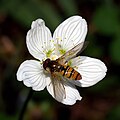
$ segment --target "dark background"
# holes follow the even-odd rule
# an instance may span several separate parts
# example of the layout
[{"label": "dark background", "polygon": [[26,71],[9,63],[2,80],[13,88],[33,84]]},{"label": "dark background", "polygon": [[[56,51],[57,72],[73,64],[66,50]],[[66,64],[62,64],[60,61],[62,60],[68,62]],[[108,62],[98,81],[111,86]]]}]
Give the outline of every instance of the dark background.
[{"label": "dark background", "polygon": [[24,60],[29,59],[34,59],[29,53],[26,46],[26,34],[30,27],[32,21],[38,18],[41,18],[45,20],[46,24],[50,29],[53,32],[58,25],[67,18],[73,15],[79,15],[86,19],[88,26],[88,32],[86,40],[90,42],[88,46],[82,54],[83,55],[94,57],[102,60],[106,65],[108,69],[107,75],[104,79],[94,86],[87,88],[78,88],[80,93],[83,98],[82,101],[78,101],[75,105],[71,106],[67,106],[57,102],[51,96],[46,90],[39,92],[34,92],[29,102],[26,110],[24,114],[24,119],[27,120],[120,120],[120,71],[119,73],[120,65],[120,0],[56,0],[0,0],[0,120],[17,120],[19,116],[21,110],[29,92],[30,88],[25,87],[22,82],[18,82],[16,78],[16,73],[19,66]]}]

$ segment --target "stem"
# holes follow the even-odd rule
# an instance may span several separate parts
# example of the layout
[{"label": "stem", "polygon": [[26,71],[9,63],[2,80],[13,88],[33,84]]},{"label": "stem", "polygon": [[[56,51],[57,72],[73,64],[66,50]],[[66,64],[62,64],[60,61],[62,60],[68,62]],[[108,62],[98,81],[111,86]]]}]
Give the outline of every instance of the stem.
[{"label": "stem", "polygon": [[31,88],[26,99],[24,104],[20,113],[19,118],[18,120],[23,120],[24,118],[24,114],[25,112],[29,101],[32,96],[33,92],[32,88]]}]

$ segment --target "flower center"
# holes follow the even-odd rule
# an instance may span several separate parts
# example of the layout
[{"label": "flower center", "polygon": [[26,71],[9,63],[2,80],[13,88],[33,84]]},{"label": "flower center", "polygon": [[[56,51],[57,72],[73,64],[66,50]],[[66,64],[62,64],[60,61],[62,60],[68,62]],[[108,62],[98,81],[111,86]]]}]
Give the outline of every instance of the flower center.
[{"label": "flower center", "polygon": [[48,56],[49,58],[54,50],[51,50],[51,49],[47,51],[46,54],[47,58]]},{"label": "flower center", "polygon": [[51,60],[55,60],[59,58],[59,56],[55,55],[51,55],[50,58]]}]

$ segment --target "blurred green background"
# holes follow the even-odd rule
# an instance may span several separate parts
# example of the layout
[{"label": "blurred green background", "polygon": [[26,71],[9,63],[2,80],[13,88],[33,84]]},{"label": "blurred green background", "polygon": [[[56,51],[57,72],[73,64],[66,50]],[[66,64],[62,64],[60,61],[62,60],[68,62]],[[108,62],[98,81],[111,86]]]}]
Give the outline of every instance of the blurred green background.
[{"label": "blurred green background", "polygon": [[119,73],[120,65],[120,0],[56,0],[0,0],[0,120],[18,120],[19,115],[25,101],[30,90],[30,88],[25,87],[22,82],[18,82],[16,79],[16,72],[19,66],[24,60],[28,59],[32,59],[32,57],[29,53],[26,46],[26,34],[30,27],[32,21],[38,18],[41,18],[45,20],[46,24],[51,30],[53,32],[58,25],[67,18],[73,15],[79,15],[87,20],[89,30],[86,39],[90,42],[87,48],[82,54],[88,56],[94,57],[102,60],[106,64],[108,69],[107,76],[100,82],[94,86],[87,88],[78,88],[79,91],[83,99],[72,106],[66,106],[59,103],[54,100],[49,94],[46,90],[39,92],[33,92],[33,93],[29,102],[26,110],[24,114],[24,120],[120,120],[120,71]]}]

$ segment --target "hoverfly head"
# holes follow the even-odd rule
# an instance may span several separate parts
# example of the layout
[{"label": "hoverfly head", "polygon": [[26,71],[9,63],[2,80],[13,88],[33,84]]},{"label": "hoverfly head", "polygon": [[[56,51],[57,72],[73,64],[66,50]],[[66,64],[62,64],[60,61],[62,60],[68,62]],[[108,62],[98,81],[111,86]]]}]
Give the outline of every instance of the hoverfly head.
[{"label": "hoverfly head", "polygon": [[49,68],[51,60],[49,58],[47,59],[43,62],[43,67],[46,71],[47,69],[48,68]]}]

